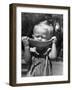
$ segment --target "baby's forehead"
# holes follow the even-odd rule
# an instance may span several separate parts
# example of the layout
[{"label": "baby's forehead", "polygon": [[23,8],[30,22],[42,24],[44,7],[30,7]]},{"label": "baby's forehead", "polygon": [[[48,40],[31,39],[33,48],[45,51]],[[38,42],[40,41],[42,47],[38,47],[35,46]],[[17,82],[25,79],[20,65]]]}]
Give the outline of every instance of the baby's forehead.
[{"label": "baby's forehead", "polygon": [[42,27],[38,28],[40,27],[36,28],[35,28],[33,32],[34,34],[39,33],[48,33],[48,32],[47,28]]},{"label": "baby's forehead", "polygon": [[40,24],[34,26],[33,33],[40,32],[47,32],[45,33],[49,32],[48,33],[53,31],[53,27],[52,27],[49,25],[40,23]]}]

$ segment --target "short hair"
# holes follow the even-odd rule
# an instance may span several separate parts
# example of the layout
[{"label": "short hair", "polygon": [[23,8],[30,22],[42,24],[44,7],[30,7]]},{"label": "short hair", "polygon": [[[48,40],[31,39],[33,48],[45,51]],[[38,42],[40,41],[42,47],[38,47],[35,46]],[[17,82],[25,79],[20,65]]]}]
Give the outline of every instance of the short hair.
[{"label": "short hair", "polygon": [[34,26],[33,32],[33,34],[36,29],[42,30],[40,29],[42,28],[43,29],[47,29],[50,34],[52,35],[53,33],[53,26],[49,25],[48,26],[47,20],[45,20],[43,21],[38,24]]}]

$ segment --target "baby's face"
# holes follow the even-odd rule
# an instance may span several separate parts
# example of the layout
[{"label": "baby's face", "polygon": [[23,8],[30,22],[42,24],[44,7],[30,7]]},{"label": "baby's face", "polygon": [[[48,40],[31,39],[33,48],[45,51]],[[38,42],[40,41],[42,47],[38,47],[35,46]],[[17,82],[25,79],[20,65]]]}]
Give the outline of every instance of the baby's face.
[{"label": "baby's face", "polygon": [[36,40],[40,41],[44,41],[48,40],[49,36],[49,34],[48,30],[43,28],[44,29],[39,30],[41,29],[35,29],[34,31],[33,38]]}]

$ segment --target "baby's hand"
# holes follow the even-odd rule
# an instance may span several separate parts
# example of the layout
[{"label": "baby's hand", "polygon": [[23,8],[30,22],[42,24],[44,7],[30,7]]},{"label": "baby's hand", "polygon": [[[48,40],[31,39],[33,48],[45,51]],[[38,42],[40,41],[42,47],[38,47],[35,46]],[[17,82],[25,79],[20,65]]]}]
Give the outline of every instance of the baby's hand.
[{"label": "baby's hand", "polygon": [[25,36],[23,37],[22,38],[22,39],[24,46],[29,46],[29,40],[28,42],[29,38],[30,37]]},{"label": "baby's hand", "polygon": [[36,47],[32,47],[34,48],[30,48],[30,51],[36,53],[38,55],[40,54],[36,51]]},{"label": "baby's hand", "polygon": [[57,39],[56,36],[53,36],[52,38],[52,42],[55,43],[56,43]]}]

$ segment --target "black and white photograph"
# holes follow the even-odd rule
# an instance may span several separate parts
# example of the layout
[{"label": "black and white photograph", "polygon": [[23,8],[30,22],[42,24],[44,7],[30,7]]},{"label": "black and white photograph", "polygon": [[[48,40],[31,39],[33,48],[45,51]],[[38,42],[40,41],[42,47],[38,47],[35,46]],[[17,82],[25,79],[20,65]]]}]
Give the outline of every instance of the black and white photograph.
[{"label": "black and white photograph", "polygon": [[[54,84],[61,83],[66,83],[70,82],[70,9],[69,7],[55,6],[37,5],[18,4],[12,4],[11,8],[9,9],[12,11],[10,15],[13,15],[13,18],[11,18],[11,27],[10,27],[12,31],[10,34],[11,34],[13,39],[11,43],[11,47],[13,48],[11,53],[10,68],[10,84],[15,85],[32,85],[51,84],[56,83]],[[13,42],[13,46],[12,44]],[[13,67],[12,65],[13,63]]]},{"label": "black and white photograph", "polygon": [[41,76],[62,75],[63,73],[63,15],[61,14],[50,14],[34,13],[23,13],[22,11],[21,16],[21,23],[22,27],[21,32],[22,44],[22,52],[21,50],[22,55],[21,58],[22,56],[21,63],[22,61],[21,71],[22,77],[27,76]]}]

